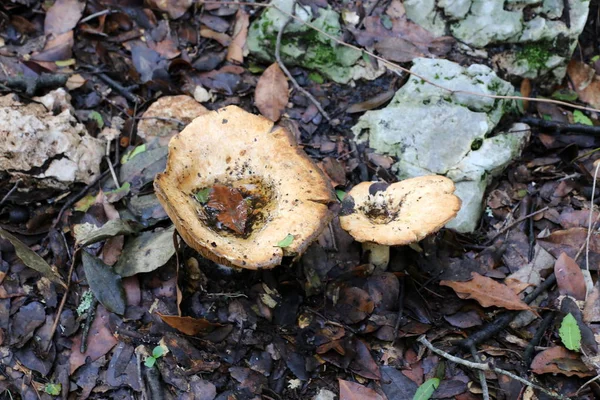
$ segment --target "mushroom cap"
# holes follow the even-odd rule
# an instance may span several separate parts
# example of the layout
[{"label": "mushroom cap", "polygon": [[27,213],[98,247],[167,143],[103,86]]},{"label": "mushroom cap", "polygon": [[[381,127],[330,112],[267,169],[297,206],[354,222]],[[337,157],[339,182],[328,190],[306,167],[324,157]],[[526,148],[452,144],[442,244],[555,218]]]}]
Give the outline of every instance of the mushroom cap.
[{"label": "mushroom cap", "polygon": [[[327,206],[335,200],[331,185],[319,169],[295,143],[290,133],[282,127],[274,127],[273,122],[263,117],[248,113],[236,106],[229,106],[198,117],[179,134],[173,137],[169,144],[169,154],[165,172],[157,175],[154,184],[158,198],[186,243],[205,257],[220,264],[250,269],[271,268],[280,264],[283,256],[302,254],[334,216]],[[216,184],[240,188],[247,186],[259,186],[267,193],[268,201],[262,208],[264,219],[253,225],[247,237],[238,235],[210,226],[203,217],[204,208],[194,197],[194,192],[212,187]],[[282,248],[277,245],[289,235],[293,235],[294,239],[290,245]]]},{"label": "mushroom cap", "polygon": [[342,209],[340,213],[340,221],[342,228],[348,231],[358,242],[371,242],[389,246],[409,244],[420,240],[429,234],[435,232],[457,215],[461,205],[461,200],[454,195],[455,187],[452,180],[442,176],[422,176],[391,184],[380,182],[363,182],[357,185],[347,194],[342,203]]}]

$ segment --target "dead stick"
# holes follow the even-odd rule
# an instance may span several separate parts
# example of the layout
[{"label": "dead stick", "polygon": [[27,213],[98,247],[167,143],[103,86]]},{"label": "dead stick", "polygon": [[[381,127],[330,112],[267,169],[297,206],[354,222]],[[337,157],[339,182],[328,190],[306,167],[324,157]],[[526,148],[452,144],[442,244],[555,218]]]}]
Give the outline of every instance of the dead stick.
[{"label": "dead stick", "polygon": [[[309,92],[305,89],[301,87],[289,71],[283,62],[280,55],[281,42],[283,34],[287,26],[292,20],[292,16],[290,14],[287,19],[279,31],[277,36],[275,52],[275,57],[278,64],[282,70],[288,78],[293,84],[296,89],[304,94],[317,108],[322,115],[329,121],[331,120],[328,114],[323,108],[318,100]],[[294,12],[296,4],[296,1],[292,1],[292,12]]]},{"label": "dead stick", "polygon": [[547,211],[549,208],[547,205],[546,207],[526,215],[520,218],[503,228],[493,237],[486,242],[486,244],[491,244],[494,240],[507,231],[513,227],[526,220],[534,216],[543,212]]},{"label": "dead stick", "polygon": [[416,340],[421,343],[434,353],[443,357],[450,361],[467,367],[473,369],[484,371],[490,371],[507,376],[522,383],[523,384],[541,391],[549,396],[553,398],[564,400],[568,400],[569,398],[544,388],[508,371],[495,367],[493,367],[485,363],[478,363],[465,360],[445,352],[435,347],[426,338],[424,334]]}]

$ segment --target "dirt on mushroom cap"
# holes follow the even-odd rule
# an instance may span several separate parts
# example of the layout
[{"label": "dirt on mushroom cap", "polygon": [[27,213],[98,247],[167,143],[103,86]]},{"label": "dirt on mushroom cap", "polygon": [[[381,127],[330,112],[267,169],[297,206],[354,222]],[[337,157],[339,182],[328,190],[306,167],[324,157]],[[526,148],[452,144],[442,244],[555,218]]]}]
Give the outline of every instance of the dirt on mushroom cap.
[{"label": "dirt on mushroom cap", "polygon": [[455,186],[451,179],[441,176],[424,176],[409,179],[389,185],[384,183],[368,182],[363,182],[355,186],[344,199],[340,219],[341,226],[346,230],[359,242],[371,242],[389,246],[409,244],[420,240],[429,234],[438,230],[458,213],[461,205],[460,199],[454,195]]},{"label": "dirt on mushroom cap", "polygon": [[[169,145],[169,156],[165,172],[156,176],[155,189],[161,203],[186,243],[207,258],[221,264],[251,269],[270,268],[279,265],[284,255],[302,254],[334,216],[327,205],[335,200],[331,186],[320,170],[294,142],[289,132],[263,117],[253,115],[233,105],[198,117],[180,133],[173,138]],[[247,237],[240,237],[216,230],[202,220],[202,207],[194,197],[194,192],[217,184],[235,186],[248,182],[260,185],[269,193],[270,204],[266,206],[268,210],[265,221],[259,226],[254,227]],[[276,245],[288,235],[292,235],[294,239],[290,245],[282,248]]]}]

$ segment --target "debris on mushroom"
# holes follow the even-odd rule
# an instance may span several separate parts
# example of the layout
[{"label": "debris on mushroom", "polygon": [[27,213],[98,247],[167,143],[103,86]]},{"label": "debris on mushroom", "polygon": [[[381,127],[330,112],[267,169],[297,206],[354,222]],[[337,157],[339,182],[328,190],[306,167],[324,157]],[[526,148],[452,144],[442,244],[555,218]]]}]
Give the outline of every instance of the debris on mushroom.
[{"label": "debris on mushroom", "polygon": [[176,96],[164,96],[155,101],[144,113],[138,125],[137,135],[147,143],[149,143],[157,141],[161,146],[165,146],[174,135],[179,132],[189,123],[195,118],[201,116],[209,111],[193,98],[186,95],[178,95]]},{"label": "debris on mushroom", "polygon": [[428,235],[439,230],[449,221],[456,216],[461,206],[461,200],[453,194],[455,189],[453,181],[443,176],[422,176],[391,184],[383,182],[363,182],[355,186],[344,198],[340,215],[340,221],[342,228],[349,232],[357,241],[363,243],[363,251],[370,251],[369,260],[377,270],[385,270],[389,262],[389,246],[404,245],[416,242]]},{"label": "debris on mushroom", "polygon": [[155,178],[155,187],[158,198],[186,243],[205,257],[219,264],[250,269],[271,268],[280,264],[283,257],[301,255],[334,216],[327,206],[335,201],[332,187],[319,169],[295,143],[291,134],[284,128],[275,125],[268,119],[248,113],[235,106],[229,106],[197,118],[170,141],[166,171]]}]

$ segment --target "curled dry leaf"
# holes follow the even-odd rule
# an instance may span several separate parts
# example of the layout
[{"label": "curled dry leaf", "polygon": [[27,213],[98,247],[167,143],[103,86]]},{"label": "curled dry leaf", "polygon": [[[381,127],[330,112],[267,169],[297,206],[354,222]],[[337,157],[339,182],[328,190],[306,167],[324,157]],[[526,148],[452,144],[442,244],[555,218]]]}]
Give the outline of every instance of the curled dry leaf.
[{"label": "curled dry leaf", "polygon": [[194,336],[203,333],[209,333],[217,327],[223,326],[220,324],[211,322],[205,319],[199,318],[195,318],[187,316],[183,317],[177,316],[170,316],[157,313],[165,323],[183,333],[190,336]]},{"label": "curled dry leaf", "polygon": [[593,372],[589,370],[577,354],[569,351],[563,347],[557,346],[545,350],[537,354],[533,360],[530,367],[534,373],[538,374],[551,373],[555,374],[557,373],[569,376],[573,376],[584,377],[593,375]]},{"label": "curled dry leaf", "polygon": [[274,63],[264,71],[257,84],[255,92],[255,103],[262,115],[274,122],[279,119],[289,100],[288,85],[287,79],[283,72],[277,63]]},{"label": "curled dry leaf", "polygon": [[472,280],[464,282],[445,281],[441,281],[440,285],[451,287],[457,294],[460,298],[467,299],[473,299],[480,303],[482,306],[487,307],[493,306],[505,308],[511,310],[530,310],[530,307],[525,303],[507,286],[497,282],[490,278],[481,275],[475,272],[471,272]]},{"label": "curled dry leaf", "polygon": [[249,22],[249,15],[243,9],[239,9],[236,15],[236,19],[232,41],[228,48],[226,59],[228,61],[240,64],[243,63],[245,54],[247,34],[248,34]]}]

